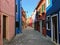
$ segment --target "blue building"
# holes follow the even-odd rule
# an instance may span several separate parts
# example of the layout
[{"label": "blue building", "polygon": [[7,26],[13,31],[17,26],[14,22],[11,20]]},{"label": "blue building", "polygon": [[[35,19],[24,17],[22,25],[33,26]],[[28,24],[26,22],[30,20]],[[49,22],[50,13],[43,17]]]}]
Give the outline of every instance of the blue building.
[{"label": "blue building", "polygon": [[47,36],[57,45],[59,45],[60,43],[60,0],[46,0],[46,24]]},{"label": "blue building", "polygon": [[21,14],[22,16],[21,11],[21,0],[16,0],[16,32],[15,30],[16,34],[18,34],[22,32],[22,26],[21,21],[22,23]]}]

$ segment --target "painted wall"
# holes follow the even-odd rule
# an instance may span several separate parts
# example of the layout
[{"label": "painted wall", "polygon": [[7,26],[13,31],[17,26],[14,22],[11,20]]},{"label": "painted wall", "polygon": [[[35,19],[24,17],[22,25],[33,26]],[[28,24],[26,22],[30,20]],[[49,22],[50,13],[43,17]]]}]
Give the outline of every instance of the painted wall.
[{"label": "painted wall", "polygon": [[[51,15],[57,12],[58,13],[58,39],[60,44],[60,14],[58,12],[59,12],[60,9],[60,6],[59,3],[60,3],[60,0],[52,0],[52,6],[47,8],[48,10],[47,10],[47,13],[46,13],[48,17],[49,15]],[[49,31],[48,32],[50,36],[51,33]],[[49,8],[49,9],[48,8]]]},{"label": "painted wall", "polygon": [[2,0],[4,1],[0,0],[0,10],[1,22],[2,22],[1,25],[1,36],[2,38],[1,39],[3,40],[3,15],[7,16],[7,21],[6,26],[7,24],[6,31],[6,39],[9,41],[14,37],[15,33],[15,0]]},{"label": "painted wall", "polygon": [[16,18],[16,22],[19,22],[19,27],[16,27],[16,34],[18,34],[22,32],[22,26],[21,21],[22,23],[21,18],[21,0],[16,0],[17,9]]},{"label": "painted wall", "polygon": [[[52,0],[47,0],[46,1],[46,12],[51,8],[52,4]],[[50,1],[50,3],[48,2]]]},{"label": "painted wall", "polygon": [[[41,29],[40,24],[41,19],[43,21],[42,24],[43,22],[42,30],[41,34],[42,33],[45,37],[46,35],[46,25],[45,21],[46,15],[46,0],[41,0],[38,4],[36,8],[37,12],[36,13],[36,20],[37,20],[39,21],[35,22],[35,27],[36,25],[35,29],[36,27],[39,32],[40,30],[41,32],[40,27]],[[41,7],[44,6],[44,10],[42,11],[43,8]]]},{"label": "painted wall", "polygon": [[51,26],[50,24],[50,28],[50,29],[47,29],[47,24],[48,22],[49,21],[51,25],[51,23],[51,16],[50,15],[46,16],[46,18],[49,16],[50,18],[48,21],[46,19],[46,21],[47,21],[46,24],[46,28],[47,34],[50,38],[51,37]]},{"label": "painted wall", "polygon": [[22,29],[25,29],[26,27],[26,22],[27,18],[26,17],[26,13],[22,7]]},{"label": "painted wall", "polygon": [[2,0],[4,1],[1,0],[0,3],[1,3],[0,8],[1,6],[1,10],[2,14],[3,12],[10,15],[11,16],[15,16],[15,7],[14,9],[15,5],[15,0],[9,1],[11,0]]},{"label": "painted wall", "polygon": [[59,34],[59,44],[60,42],[60,12],[59,10],[58,21],[58,25],[59,23],[58,27],[59,31],[58,30]]},{"label": "painted wall", "polygon": [[3,44],[2,39],[1,28],[1,11],[0,14],[0,45],[2,45]]},{"label": "painted wall", "polygon": [[47,30],[47,34],[50,38],[51,36],[51,30]]},{"label": "painted wall", "polygon": [[36,15],[36,9],[32,14],[31,16],[33,20],[33,24],[34,23]]},{"label": "painted wall", "polygon": [[[46,4],[45,2],[47,1],[45,0],[43,0],[37,9],[38,12],[40,8],[41,8],[43,4]],[[47,10],[43,11],[46,12],[46,11]]]},{"label": "painted wall", "polygon": [[[47,15],[49,15],[55,12],[57,12],[60,9],[59,2],[60,2],[60,0],[51,0],[50,2],[52,2],[52,7],[51,4],[46,8],[47,12],[46,13]],[[51,7],[50,7],[51,6]],[[49,9],[48,8],[49,8]],[[48,10],[47,9],[48,9]]]},{"label": "painted wall", "polygon": [[[52,2],[50,6],[46,8],[47,12],[47,15],[51,14],[59,10],[60,8],[60,4],[59,6],[60,0],[51,0],[51,2]],[[48,10],[48,8],[49,8],[49,9]]]}]

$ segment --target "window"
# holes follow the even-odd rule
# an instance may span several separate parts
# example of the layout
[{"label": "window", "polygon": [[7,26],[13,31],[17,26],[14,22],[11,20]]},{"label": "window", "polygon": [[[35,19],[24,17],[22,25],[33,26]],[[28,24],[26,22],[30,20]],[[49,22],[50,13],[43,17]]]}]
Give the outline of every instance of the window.
[{"label": "window", "polygon": [[40,15],[40,11],[38,11],[38,15]]},{"label": "window", "polygon": [[16,13],[17,11],[17,4],[16,6]]},{"label": "window", "polygon": [[16,27],[19,27],[19,22],[16,22]]},{"label": "window", "polygon": [[50,17],[47,17],[47,29],[50,30]]},{"label": "window", "polygon": [[50,0],[46,0],[46,9],[50,4]]},{"label": "window", "polygon": [[44,12],[45,8],[45,4],[43,5],[42,6],[42,12]]},{"label": "window", "polygon": [[40,8],[39,11],[39,17],[40,17],[42,12],[42,8]]},{"label": "window", "polygon": [[42,8],[40,8],[40,13],[42,13]]}]

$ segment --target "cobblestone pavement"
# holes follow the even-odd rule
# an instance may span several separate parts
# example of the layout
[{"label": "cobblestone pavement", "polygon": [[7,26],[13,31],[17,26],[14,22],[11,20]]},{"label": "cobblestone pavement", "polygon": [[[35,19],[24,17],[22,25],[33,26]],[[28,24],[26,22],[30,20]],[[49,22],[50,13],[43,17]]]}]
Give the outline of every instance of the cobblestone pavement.
[{"label": "cobblestone pavement", "polygon": [[48,38],[46,38],[39,33],[41,32],[36,31],[32,28],[30,27],[28,27],[24,30],[23,30],[22,34],[15,35],[17,36],[10,42],[9,43],[5,42],[4,41],[4,45],[55,45],[55,44],[51,42]]}]

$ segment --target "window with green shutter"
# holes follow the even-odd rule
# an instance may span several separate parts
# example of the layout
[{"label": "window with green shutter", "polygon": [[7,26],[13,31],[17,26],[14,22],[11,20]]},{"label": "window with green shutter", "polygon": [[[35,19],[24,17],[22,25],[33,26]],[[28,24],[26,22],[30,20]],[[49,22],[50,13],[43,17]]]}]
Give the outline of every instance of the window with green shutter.
[{"label": "window with green shutter", "polygon": [[40,8],[39,10],[39,16],[40,14]]},{"label": "window with green shutter", "polygon": [[43,13],[45,9],[45,5],[42,5],[42,11]]},{"label": "window with green shutter", "polygon": [[40,13],[42,13],[42,7],[40,10]]}]

